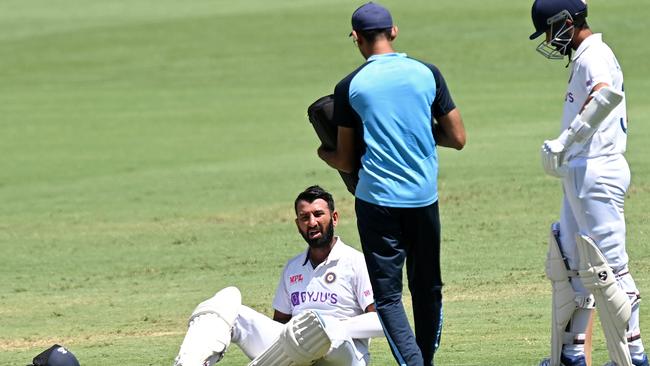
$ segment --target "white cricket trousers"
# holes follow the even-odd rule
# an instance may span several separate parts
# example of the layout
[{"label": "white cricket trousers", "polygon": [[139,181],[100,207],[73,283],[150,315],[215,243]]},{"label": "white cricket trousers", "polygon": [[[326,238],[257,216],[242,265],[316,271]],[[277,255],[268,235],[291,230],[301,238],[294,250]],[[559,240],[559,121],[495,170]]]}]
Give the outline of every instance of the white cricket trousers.
[{"label": "white cricket trousers", "polygon": [[[277,322],[262,314],[246,306],[242,305],[238,316],[235,322],[231,341],[239,346],[243,353],[252,360],[273,344],[280,334],[285,324]],[[345,339],[332,339],[332,344],[330,349],[326,355],[320,360],[315,363],[316,366],[366,366],[369,362],[369,355],[364,355],[358,352],[354,344],[354,340],[348,337]],[[327,322],[327,327],[336,326],[331,322]]]},{"label": "white cricket trousers", "polygon": [[[638,311],[639,307],[639,292],[628,269],[628,255],[626,251],[626,229],[624,217],[624,198],[630,183],[630,172],[628,164],[622,154],[591,158],[576,158],[569,162],[567,175],[563,180],[564,196],[560,219],[560,245],[571,269],[576,270],[580,264],[575,237],[577,233],[588,235],[597,245],[615,274],[619,285],[627,294],[632,304],[632,314],[629,324],[628,338],[632,355],[643,352],[640,336]],[[589,294],[579,279],[574,277],[570,280],[574,289],[579,295],[585,296]]]}]

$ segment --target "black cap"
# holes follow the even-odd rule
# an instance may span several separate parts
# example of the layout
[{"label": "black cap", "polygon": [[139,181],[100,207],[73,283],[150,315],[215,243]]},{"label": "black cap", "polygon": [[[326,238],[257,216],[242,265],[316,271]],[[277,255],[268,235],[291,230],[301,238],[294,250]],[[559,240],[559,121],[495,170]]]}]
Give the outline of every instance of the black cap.
[{"label": "black cap", "polygon": [[78,361],[74,355],[70,351],[63,347],[57,344],[55,344],[35,357],[34,358],[31,365],[27,366],[80,366]]},{"label": "black cap", "polygon": [[548,19],[565,10],[573,17],[584,14],[586,17],[587,5],[583,0],[535,0],[532,6],[531,13],[532,20],[535,27],[535,32],[530,35],[529,39],[533,40],[546,32],[550,28],[551,24],[548,24]]}]

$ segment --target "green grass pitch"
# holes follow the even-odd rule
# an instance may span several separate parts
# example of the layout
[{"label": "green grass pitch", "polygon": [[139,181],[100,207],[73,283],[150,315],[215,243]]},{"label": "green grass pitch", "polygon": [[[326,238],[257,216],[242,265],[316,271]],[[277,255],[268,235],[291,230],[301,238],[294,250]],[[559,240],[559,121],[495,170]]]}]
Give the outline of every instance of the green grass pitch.
[{"label": "green grass pitch", "polygon": [[[338,233],[350,244],[359,248],[352,199],[335,173],[316,157],[317,140],[306,118],[306,107],[318,97],[331,92],[336,82],[363,62],[348,36],[350,14],[363,2],[312,0],[181,1],[163,0],[1,0],[0,11],[0,365],[23,365],[56,341],[69,347],[84,365],[171,365],[185,332],[186,318],[196,304],[224,286],[237,285],[246,304],[270,315],[272,295],[285,260],[305,248],[293,222],[292,202],[297,193],[315,182],[334,192],[342,218]],[[561,195],[559,182],[543,174],[537,153],[542,140],[557,135],[567,74],[564,63],[545,60],[533,50],[537,43],[531,41],[530,1],[385,0],[401,30],[395,48],[440,67],[466,123],[469,143],[463,152],[440,150],[440,196],[442,221],[445,321],[438,365],[534,365],[548,352],[550,287],[543,274],[547,228],[558,215]],[[603,32],[625,71],[629,118],[628,160],[634,173],[626,207],[631,268],[642,293],[650,293],[650,169],[647,148],[650,137],[650,116],[647,30],[650,9],[644,0],[617,1],[591,0],[589,20],[594,31]],[[394,364],[385,341],[376,340],[371,347],[375,366]],[[598,327],[594,337],[594,366],[607,361],[602,333]],[[247,359],[233,346],[223,365],[244,365]],[[641,327],[650,330],[650,306],[641,304]]]}]

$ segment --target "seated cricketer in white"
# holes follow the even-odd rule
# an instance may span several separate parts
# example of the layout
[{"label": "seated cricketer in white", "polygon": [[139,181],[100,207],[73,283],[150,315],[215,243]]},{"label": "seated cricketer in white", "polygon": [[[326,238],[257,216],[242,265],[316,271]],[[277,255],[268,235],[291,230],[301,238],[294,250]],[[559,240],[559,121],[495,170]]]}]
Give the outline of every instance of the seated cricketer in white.
[{"label": "seated cricketer in white", "polygon": [[375,309],[372,289],[370,284],[363,254],[357,250],[343,243],[333,232],[339,217],[331,195],[317,185],[308,188],[296,198],[294,205],[298,230],[309,246],[306,251],[290,259],[284,268],[273,301],[274,314],[272,319],[242,304],[240,291],[234,287],[228,287],[218,292],[211,298],[199,304],[190,317],[188,330],[174,363],[175,366],[211,366],[223,359],[229,344],[234,343],[252,360],[249,365],[262,366],[316,365],[321,366],[364,366],[370,364],[369,338],[385,336]]}]

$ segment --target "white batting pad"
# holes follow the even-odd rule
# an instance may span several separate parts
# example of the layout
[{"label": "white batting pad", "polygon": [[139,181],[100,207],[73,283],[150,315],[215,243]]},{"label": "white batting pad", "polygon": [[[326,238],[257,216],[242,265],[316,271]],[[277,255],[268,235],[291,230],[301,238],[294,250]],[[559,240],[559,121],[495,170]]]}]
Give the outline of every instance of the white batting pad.
[{"label": "white batting pad", "polygon": [[218,292],[211,298],[199,304],[191,315],[187,332],[175,361],[174,366],[211,366],[221,359],[230,342],[231,330],[236,319],[241,305],[241,295],[237,287],[228,287]]},{"label": "white batting pad", "polygon": [[576,241],[580,258],[580,265],[579,276],[584,286],[592,292],[595,298],[599,316],[605,335],[609,356],[618,366],[632,366],[626,335],[626,329],[631,313],[631,306],[628,296],[618,285],[613,272],[602,254],[594,242],[588,236],[577,234]]},{"label": "white batting pad", "polygon": [[577,307],[575,300],[576,295],[569,281],[569,274],[562,254],[558,243],[559,231],[559,223],[554,223],[551,228],[548,243],[548,250],[546,264],[546,276],[551,281],[552,287],[552,313],[551,346],[551,357],[547,361],[549,366],[561,366],[561,354],[565,331],[566,327]]},{"label": "white batting pad", "polygon": [[284,329],[276,341],[260,355],[251,362],[248,366],[307,366],[313,364],[313,362],[321,358],[328,352],[331,345],[331,341],[325,330],[325,325],[316,312],[311,311],[307,311],[294,317],[286,324]]}]

